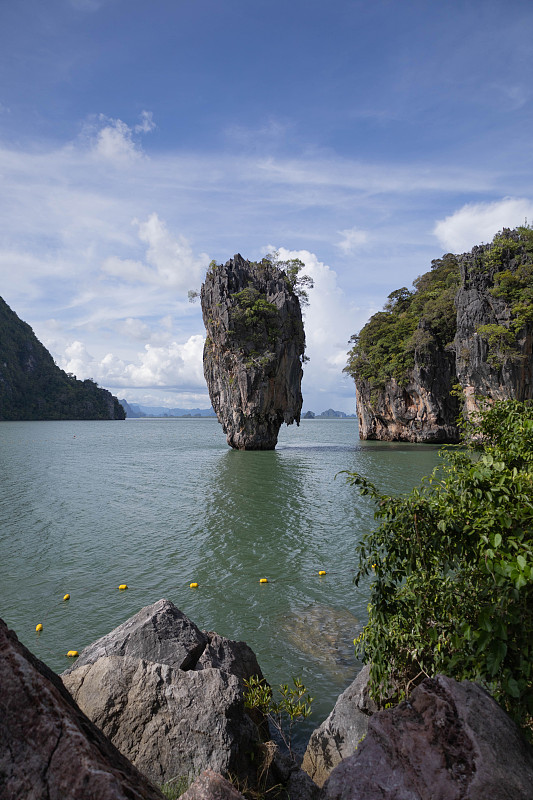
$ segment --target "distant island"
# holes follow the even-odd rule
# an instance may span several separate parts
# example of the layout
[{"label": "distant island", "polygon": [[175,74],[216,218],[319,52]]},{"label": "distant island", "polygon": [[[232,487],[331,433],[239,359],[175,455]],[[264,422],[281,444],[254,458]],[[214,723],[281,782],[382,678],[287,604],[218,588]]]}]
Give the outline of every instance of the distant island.
[{"label": "distant island", "polygon": [[[216,415],[212,407],[206,409],[194,408],[190,409],[176,408],[169,408],[162,406],[146,406],[138,404],[129,403],[123,398],[120,403],[124,409],[127,418],[214,418]],[[305,412],[302,416],[302,419],[349,419],[356,418],[356,414],[347,414],[341,411],[337,411],[330,408],[320,414],[310,411]]]},{"label": "distant island", "polygon": [[146,406],[132,403],[128,403],[124,398],[120,402],[126,414],[126,418],[158,418],[162,417],[177,418],[200,418],[217,417],[212,408],[204,409],[195,408],[191,409],[175,408],[170,408],[162,406]]},{"label": "distant island", "polygon": [[335,410],[330,408],[320,414],[316,414],[312,411],[307,411],[302,415],[302,419],[347,419],[356,418],[356,414],[347,414],[344,412]]},{"label": "distant island", "polygon": [[125,420],[124,409],[110,392],[97,386],[91,379],[79,380],[73,375],[65,372],[56,365],[51,355],[36,337],[31,327],[19,318],[15,312],[0,297],[0,421],[63,420]]}]

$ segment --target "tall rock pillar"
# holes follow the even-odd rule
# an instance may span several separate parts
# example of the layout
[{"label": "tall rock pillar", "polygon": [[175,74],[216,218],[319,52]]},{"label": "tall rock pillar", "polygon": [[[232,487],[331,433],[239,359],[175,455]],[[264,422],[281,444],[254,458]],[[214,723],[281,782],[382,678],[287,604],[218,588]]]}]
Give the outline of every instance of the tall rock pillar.
[{"label": "tall rock pillar", "polygon": [[258,263],[247,261],[239,253],[223,265],[212,265],[201,288],[202,313],[207,335],[203,356],[204,372],[212,404],[231,447],[241,450],[274,450],[281,424],[299,423],[302,404],[301,383],[305,338],[299,300],[286,274],[266,259]]}]

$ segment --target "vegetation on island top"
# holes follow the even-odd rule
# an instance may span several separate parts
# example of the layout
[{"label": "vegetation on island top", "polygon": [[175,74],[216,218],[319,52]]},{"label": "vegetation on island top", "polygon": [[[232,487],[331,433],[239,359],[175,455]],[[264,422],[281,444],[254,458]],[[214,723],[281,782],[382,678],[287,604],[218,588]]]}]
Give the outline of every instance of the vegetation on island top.
[{"label": "vegetation on island top", "polygon": [[[273,303],[268,301],[266,293],[260,291],[251,279],[249,284],[239,291],[231,295],[233,301],[228,310],[230,328],[226,332],[238,350],[244,349],[247,360],[245,366],[265,368],[276,361],[275,350],[282,328],[282,321],[278,307]],[[313,280],[305,274],[300,274],[305,264],[299,259],[280,259],[278,251],[273,251],[257,262],[253,261],[249,262],[252,268],[260,273],[269,269],[282,275],[291,294],[296,296],[301,306],[309,305],[308,289],[313,288]],[[293,330],[292,335],[296,338],[303,337],[303,325],[300,319],[292,319]],[[212,274],[223,266],[212,260],[207,275]],[[198,296],[198,291],[188,291],[189,301],[194,302]],[[210,316],[209,325],[220,325],[219,321]],[[304,363],[307,359],[302,352],[301,359]],[[211,336],[206,343],[211,344]]]},{"label": "vegetation on island top", "polygon": [[26,420],[109,419],[111,407],[113,419],[124,419],[126,414],[116,399],[90,379],[78,380],[72,373],[66,373],[56,365],[51,355],[36,337],[31,327],[17,316],[0,297],[0,419],[8,421]]},{"label": "vegetation on island top", "polygon": [[369,382],[374,389],[380,388],[393,377],[402,385],[407,382],[415,363],[415,351],[429,351],[437,346],[440,350],[453,341],[456,329],[456,315],[454,300],[460,277],[457,258],[452,253],[432,262],[431,270],[415,280],[413,292],[404,287],[393,292],[389,295],[383,311],[374,314],[358,335],[351,336],[352,347],[348,354],[348,362],[344,370],[355,379],[363,379]]},{"label": "vegetation on island top", "polygon": [[[382,388],[386,382],[394,378],[401,385],[405,385],[415,364],[415,351],[422,359],[425,354],[452,344],[456,330],[456,313],[454,298],[460,283],[459,257],[447,253],[441,259],[433,260],[431,270],[415,280],[413,292],[404,287],[391,293],[383,310],[374,315],[358,334],[351,337],[352,345],[345,371],[355,379],[368,381],[373,389]],[[493,285],[489,292],[495,297],[503,299],[510,308],[510,318],[507,325],[488,324],[479,326],[476,332],[486,340],[489,348],[489,363],[499,367],[503,359],[518,354],[517,339],[526,324],[533,322],[533,228],[525,224],[512,231],[505,229],[494,236],[492,243],[475,249],[474,271],[490,274]],[[510,270],[509,265],[513,259],[517,261]]]},{"label": "vegetation on island top", "polygon": [[442,450],[443,464],[405,497],[383,496],[372,482],[359,473],[348,473],[348,482],[377,502],[376,518],[381,525],[363,538],[357,547],[359,562],[355,585],[365,585],[370,576],[369,621],[355,643],[358,656],[370,664],[370,693],[383,704],[388,699],[402,699],[424,677],[442,673],[459,680],[466,679],[480,682],[526,731],[531,738],[533,727],[533,404],[509,400],[484,406],[480,412],[463,424],[463,445]]}]

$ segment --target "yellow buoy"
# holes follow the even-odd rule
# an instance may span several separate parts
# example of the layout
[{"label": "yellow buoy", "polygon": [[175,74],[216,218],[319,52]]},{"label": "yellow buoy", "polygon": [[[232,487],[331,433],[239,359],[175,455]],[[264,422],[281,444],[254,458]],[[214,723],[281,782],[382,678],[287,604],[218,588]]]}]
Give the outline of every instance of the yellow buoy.
[{"label": "yellow buoy", "polygon": [[36,632],[41,632],[43,629],[43,625],[40,623],[36,625]]},{"label": "yellow buoy", "polygon": [[325,570],[321,570],[318,572],[319,576],[323,576],[326,575],[326,571]]},{"label": "yellow buoy", "polygon": [[74,650],[69,650],[67,653],[67,657],[72,657],[70,658],[78,657],[79,655],[78,651]]},{"label": "yellow buoy", "polygon": [[119,590],[126,590],[128,588],[127,584],[122,584],[118,586]]},{"label": "yellow buoy", "polygon": [[64,595],[63,600],[66,601],[70,599],[70,594],[68,593]]},{"label": "yellow buoy", "polygon": [[266,584],[268,582],[267,578],[262,578],[258,581],[262,584]]},{"label": "yellow buoy", "polygon": [[196,582],[191,582],[190,584],[190,588],[198,588],[198,583]]}]

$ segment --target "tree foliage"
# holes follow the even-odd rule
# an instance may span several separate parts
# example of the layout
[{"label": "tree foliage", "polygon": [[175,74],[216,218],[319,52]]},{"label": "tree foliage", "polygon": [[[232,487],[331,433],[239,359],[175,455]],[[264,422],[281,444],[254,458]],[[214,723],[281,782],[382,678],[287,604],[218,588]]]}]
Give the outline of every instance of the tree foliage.
[{"label": "tree foliage", "polygon": [[356,642],[358,654],[370,664],[371,692],[382,701],[391,692],[400,698],[421,678],[441,672],[457,679],[479,680],[518,722],[531,728],[533,712],[533,405],[510,400],[483,407],[476,417],[463,424],[463,447],[443,450],[443,464],[407,496],[395,497],[380,494],[374,484],[358,473],[348,473],[348,481],[377,502],[376,518],[381,524],[358,544],[359,567],[354,581],[358,586],[370,577],[369,621]]},{"label": "tree foliage", "polygon": [[302,273],[305,264],[298,258],[281,260],[278,251],[274,251],[265,256],[259,264],[266,263],[284,272],[286,281],[289,288],[298,298],[302,307],[309,305],[309,299],[308,290],[314,288],[314,282],[311,277]]},{"label": "tree foliage", "polygon": [[492,323],[478,326],[475,332],[485,339],[488,346],[488,362],[496,367],[500,367],[506,359],[523,359],[519,339],[524,336],[526,326],[533,324],[533,229],[526,225],[513,230],[505,229],[496,234],[491,244],[484,247],[480,255],[476,254],[475,271],[489,272],[493,284],[490,293],[496,298],[503,300],[509,310],[508,317],[499,324]]},{"label": "tree foliage", "polygon": [[435,347],[443,348],[453,340],[456,328],[456,317],[454,298],[459,282],[459,272],[458,261],[454,255],[448,254],[441,259],[434,260],[430,271],[413,281],[414,291],[402,287],[389,295],[383,311],[374,314],[358,335],[351,336],[352,347],[348,354],[348,361],[345,371],[355,379],[368,380],[373,388],[381,387],[393,377],[401,384],[407,381],[415,362],[415,352],[422,354]]},{"label": "tree foliage", "polygon": [[308,693],[300,678],[293,677],[293,687],[283,684],[279,686],[279,700],[274,700],[272,688],[264,679],[260,679],[255,675],[248,679],[244,679],[245,690],[244,699],[246,708],[258,710],[265,715],[278,733],[291,756],[293,756],[292,745],[292,733],[294,725],[310,716],[313,699]]},{"label": "tree foliage", "polygon": [[125,419],[125,413],[117,399],[90,379],[82,381],[60,369],[44,346],[39,342],[30,326],[19,318],[0,297],[0,420],[51,420],[74,419]]}]

